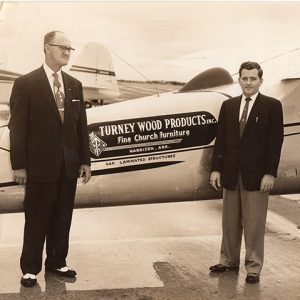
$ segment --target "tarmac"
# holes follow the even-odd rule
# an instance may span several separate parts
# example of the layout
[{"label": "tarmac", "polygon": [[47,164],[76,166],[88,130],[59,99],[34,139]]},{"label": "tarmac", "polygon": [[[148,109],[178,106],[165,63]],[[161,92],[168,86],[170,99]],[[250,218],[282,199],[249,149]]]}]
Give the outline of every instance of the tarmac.
[{"label": "tarmac", "polygon": [[[252,285],[245,283],[246,272],[242,264],[239,272],[227,272],[217,275],[209,273],[209,266],[218,263],[221,239],[221,200],[210,200],[208,201],[199,201],[98,208],[75,210],[72,223],[68,264],[78,272],[76,280],[67,280],[58,275],[42,272],[38,274],[38,284],[32,288],[24,288],[20,286],[20,278],[19,259],[21,251],[24,218],[23,214],[14,214],[0,215],[0,299],[136,299],[143,300],[168,299],[172,300],[199,299],[280,299],[289,300],[300,299],[300,230],[294,222],[272,210],[268,212],[265,242],[265,260],[260,282]],[[245,252],[243,244],[241,254],[241,261],[243,262]],[[286,200],[273,197],[275,201],[283,201],[283,207]]]}]

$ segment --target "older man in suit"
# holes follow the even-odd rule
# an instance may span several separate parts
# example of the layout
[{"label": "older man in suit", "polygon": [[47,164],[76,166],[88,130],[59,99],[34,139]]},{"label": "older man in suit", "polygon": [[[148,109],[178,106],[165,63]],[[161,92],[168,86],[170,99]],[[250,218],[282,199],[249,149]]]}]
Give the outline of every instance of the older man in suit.
[{"label": "older man in suit", "polygon": [[241,96],[226,100],[222,105],[219,116],[217,135],[212,160],[210,183],[214,189],[218,190],[223,186],[223,201],[222,224],[223,233],[220,258],[220,263],[209,268],[213,272],[222,272],[230,270],[238,270],[240,262],[240,253],[242,234],[244,230],[246,254],[245,259],[245,267],[247,272],[246,283],[259,283],[264,256],[264,237],[269,191],[273,188],[279,162],[283,138],[283,115],[281,102],[273,98],[260,94],[259,89],[263,81],[262,77],[263,72],[259,64],[252,62],[246,62],[241,65],[239,72],[239,83],[243,92]]},{"label": "older man in suit", "polygon": [[82,177],[85,183],[89,181],[91,174],[87,122],[83,96],[82,85],[79,81],[62,71],[62,67],[68,64],[72,47],[69,39],[62,31],[52,31],[45,35],[44,40],[45,61],[42,67],[16,79],[12,91],[10,100],[11,116],[9,123],[11,152],[11,163],[15,180],[18,184],[25,185],[25,198],[24,202],[25,220],[23,247],[20,263],[22,272],[21,284],[26,287],[34,286],[37,281],[36,275],[42,270],[42,255],[45,239],[47,257],[45,263],[46,271],[53,272],[66,277],[76,277],[76,271],[68,267],[66,261],[69,244],[69,232],[71,223],[77,179],[78,175]]}]

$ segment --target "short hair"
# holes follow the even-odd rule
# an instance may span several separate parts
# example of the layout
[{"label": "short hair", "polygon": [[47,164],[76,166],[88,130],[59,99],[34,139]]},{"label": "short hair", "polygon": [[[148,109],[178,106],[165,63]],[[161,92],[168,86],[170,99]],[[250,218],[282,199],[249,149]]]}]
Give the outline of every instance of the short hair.
[{"label": "short hair", "polygon": [[57,32],[58,33],[63,33],[62,31],[54,30],[56,31],[52,31],[45,34],[44,39],[44,53],[45,51],[45,45],[48,44],[55,38]]},{"label": "short hair", "polygon": [[256,62],[249,61],[242,63],[239,70],[239,77],[241,77],[242,70],[244,69],[248,70],[257,69],[258,71],[258,75],[260,79],[262,78],[263,74],[263,70],[262,70],[260,65]]}]

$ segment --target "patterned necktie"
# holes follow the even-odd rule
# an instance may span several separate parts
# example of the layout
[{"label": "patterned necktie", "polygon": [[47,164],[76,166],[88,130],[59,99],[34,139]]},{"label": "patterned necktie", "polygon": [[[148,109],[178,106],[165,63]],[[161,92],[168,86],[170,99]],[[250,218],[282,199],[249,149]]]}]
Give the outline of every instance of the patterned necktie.
[{"label": "patterned necktie", "polygon": [[246,124],[247,120],[248,111],[249,103],[252,99],[250,98],[246,98],[245,101],[246,101],[242,114],[240,121],[240,136],[241,138]]},{"label": "patterned necktie", "polygon": [[54,92],[56,104],[58,108],[59,112],[62,122],[64,121],[64,93],[59,90],[61,86],[60,81],[59,83],[58,75],[57,73],[53,73],[54,81],[53,80],[54,88]]}]

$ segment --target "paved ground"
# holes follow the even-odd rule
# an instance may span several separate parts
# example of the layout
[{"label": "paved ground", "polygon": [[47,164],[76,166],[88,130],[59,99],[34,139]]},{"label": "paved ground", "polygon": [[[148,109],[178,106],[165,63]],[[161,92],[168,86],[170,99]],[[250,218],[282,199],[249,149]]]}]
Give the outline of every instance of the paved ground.
[{"label": "paved ground", "polygon": [[[221,237],[221,201],[212,200],[178,203],[145,205],[76,210],[73,219],[69,264],[78,271],[78,278],[72,282],[55,275],[45,275],[43,270],[38,276],[38,286],[31,289],[20,288],[19,258],[21,247],[23,224],[23,214],[0,215],[0,299],[137,299],[141,300],[160,299],[284,299],[300,299],[300,262],[299,258],[300,242],[300,231],[294,222],[271,210],[268,214],[268,226],[266,232],[265,263],[260,284],[250,285],[245,283],[246,274],[243,266],[239,272],[229,272],[216,276],[209,273],[208,268],[218,260]],[[278,200],[284,208],[296,203],[292,210],[293,214],[299,214],[300,205],[297,201],[273,197],[270,203],[270,208],[274,205],[278,208]],[[241,255],[244,256],[244,247]]]}]

